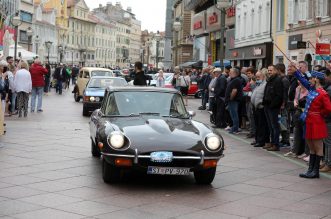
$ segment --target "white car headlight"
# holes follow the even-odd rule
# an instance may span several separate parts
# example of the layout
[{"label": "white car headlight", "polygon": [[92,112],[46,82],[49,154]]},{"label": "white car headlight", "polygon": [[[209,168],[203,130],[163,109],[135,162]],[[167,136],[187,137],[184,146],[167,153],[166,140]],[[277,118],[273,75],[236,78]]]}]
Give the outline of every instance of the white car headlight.
[{"label": "white car headlight", "polygon": [[114,132],[110,134],[109,138],[109,142],[112,147],[116,149],[119,149],[123,147],[125,142],[125,138],[124,138],[123,134],[122,134],[119,132]]},{"label": "white car headlight", "polygon": [[95,97],[90,97],[90,101],[93,102],[95,101]]},{"label": "white car headlight", "polygon": [[96,97],[95,99],[97,103],[98,102],[100,101],[100,97]]},{"label": "white car headlight", "polygon": [[206,145],[208,149],[213,151],[218,150],[221,146],[221,140],[218,136],[214,135],[209,135],[211,136],[207,136],[206,139]]}]

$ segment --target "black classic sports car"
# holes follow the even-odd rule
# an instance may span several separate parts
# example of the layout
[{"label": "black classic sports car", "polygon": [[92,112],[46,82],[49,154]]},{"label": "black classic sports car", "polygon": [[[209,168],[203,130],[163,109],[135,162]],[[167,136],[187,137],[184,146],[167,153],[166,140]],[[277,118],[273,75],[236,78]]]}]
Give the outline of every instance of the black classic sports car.
[{"label": "black classic sports car", "polygon": [[223,155],[224,145],[222,136],[206,125],[202,123],[192,120],[195,112],[187,112],[183,102],[182,97],[178,91],[174,89],[147,87],[107,87],[104,98],[100,109],[94,111],[91,116],[90,121],[91,150],[94,157],[100,157],[102,154],[103,166],[103,178],[106,183],[112,183],[120,181],[123,169],[135,169],[142,170],[149,174],[176,175],[188,175],[193,172],[197,183],[202,184],[209,184],[213,181],[216,171],[217,163]]}]

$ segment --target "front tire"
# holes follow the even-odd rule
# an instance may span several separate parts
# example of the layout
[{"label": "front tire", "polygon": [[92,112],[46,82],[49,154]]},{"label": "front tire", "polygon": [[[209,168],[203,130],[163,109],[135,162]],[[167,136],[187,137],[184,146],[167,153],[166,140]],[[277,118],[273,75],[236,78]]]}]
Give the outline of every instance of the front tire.
[{"label": "front tire", "polygon": [[79,102],[80,100],[80,98],[78,89],[75,89],[74,94],[74,98],[75,102]]},{"label": "front tire", "polygon": [[197,184],[206,184],[204,185],[211,184],[213,182],[216,172],[216,167],[212,168],[211,168],[198,171],[194,171],[194,176]]},{"label": "front tire", "polygon": [[200,89],[195,95],[195,98],[202,98],[202,93]]},{"label": "front tire", "polygon": [[89,113],[86,107],[83,106],[83,110],[82,115],[85,116],[89,116]]},{"label": "front tire", "polygon": [[91,152],[93,157],[100,158],[101,156],[101,154],[96,145],[91,138]]},{"label": "front tire", "polygon": [[110,184],[119,182],[121,178],[121,170],[118,168],[109,164],[104,158],[103,160],[102,173],[104,182]]}]

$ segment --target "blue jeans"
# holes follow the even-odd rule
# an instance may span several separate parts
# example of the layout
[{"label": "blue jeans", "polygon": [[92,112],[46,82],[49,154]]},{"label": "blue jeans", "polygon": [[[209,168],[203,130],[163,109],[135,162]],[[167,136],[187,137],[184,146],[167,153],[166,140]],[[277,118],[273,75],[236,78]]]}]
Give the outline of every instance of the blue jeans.
[{"label": "blue jeans", "polygon": [[239,130],[239,121],[238,110],[239,102],[237,101],[229,101],[228,104],[228,108],[233,124],[231,131],[234,132],[238,132]]},{"label": "blue jeans", "polygon": [[34,87],[32,88],[31,97],[31,112],[34,112],[35,110],[36,98],[38,98],[38,101],[37,110],[41,110],[42,108],[42,101],[43,91],[44,87]]},{"label": "blue jeans", "polygon": [[15,111],[16,105],[16,101],[17,93],[16,92],[12,92],[11,101],[11,109],[10,110],[13,114]]},{"label": "blue jeans", "polygon": [[61,95],[62,94],[62,90],[63,84],[62,80],[57,80],[56,88],[56,92],[57,92]]},{"label": "blue jeans", "polygon": [[276,145],[274,146],[279,147],[279,142],[280,128],[278,120],[278,116],[280,112],[280,109],[276,108],[277,109],[266,107],[264,108],[268,125],[271,136],[271,144]]}]

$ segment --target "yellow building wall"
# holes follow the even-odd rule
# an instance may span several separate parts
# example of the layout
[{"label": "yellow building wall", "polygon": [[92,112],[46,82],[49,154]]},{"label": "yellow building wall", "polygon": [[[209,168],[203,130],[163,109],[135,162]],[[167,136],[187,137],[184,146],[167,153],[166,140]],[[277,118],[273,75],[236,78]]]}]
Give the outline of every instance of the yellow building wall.
[{"label": "yellow building wall", "polygon": [[[287,56],[288,54],[288,34],[286,30],[288,26],[287,22],[288,12],[288,1],[284,0],[284,30],[280,31],[277,31],[277,16],[278,10],[277,5],[280,0],[274,0],[273,3],[273,8],[272,15],[273,13],[272,20],[272,34],[274,42],[273,55],[273,61],[276,65],[277,60],[276,57],[279,56],[284,56],[279,50],[275,45],[276,44]],[[287,59],[284,57],[284,64],[287,64]]]}]

